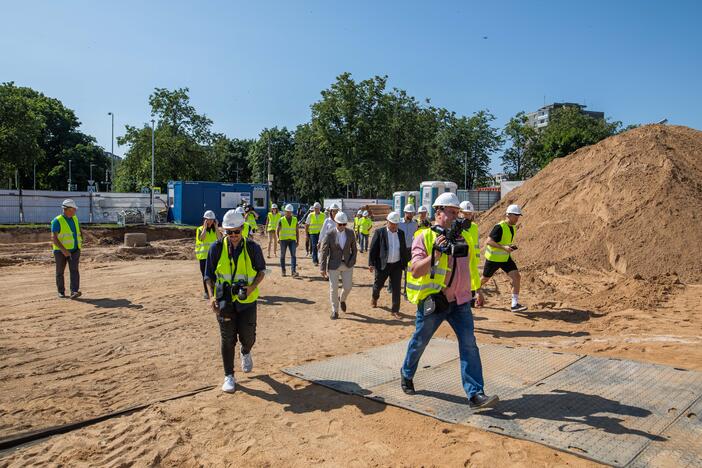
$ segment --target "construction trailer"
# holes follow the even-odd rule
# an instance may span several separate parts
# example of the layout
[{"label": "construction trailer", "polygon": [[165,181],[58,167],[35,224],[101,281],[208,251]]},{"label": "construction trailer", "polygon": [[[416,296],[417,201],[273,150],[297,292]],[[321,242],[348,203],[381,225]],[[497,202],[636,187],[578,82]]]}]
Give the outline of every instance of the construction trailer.
[{"label": "construction trailer", "polygon": [[236,208],[244,203],[252,205],[259,216],[259,223],[264,224],[269,205],[269,189],[267,184],[228,183],[195,181],[169,181],[168,186],[168,197],[169,219],[175,223],[187,225],[198,225],[202,223],[204,211],[212,210],[220,222],[227,211]]}]

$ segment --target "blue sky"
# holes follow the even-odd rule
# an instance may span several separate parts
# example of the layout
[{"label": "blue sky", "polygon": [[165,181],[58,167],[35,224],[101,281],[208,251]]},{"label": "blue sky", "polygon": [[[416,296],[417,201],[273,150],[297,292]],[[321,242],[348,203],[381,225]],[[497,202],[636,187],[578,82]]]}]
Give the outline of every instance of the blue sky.
[{"label": "blue sky", "polygon": [[[291,128],[310,119],[309,107],[340,73],[350,71],[357,80],[388,74],[390,85],[404,89],[418,99],[430,98],[433,104],[467,115],[481,109],[490,109],[500,127],[519,110],[530,111],[552,101],[577,101],[626,124],[646,123],[668,118],[671,123],[702,129],[702,2],[694,1],[407,1],[277,1],[273,2],[177,1],[1,1],[0,80],[31,87],[59,100],[77,112],[83,131],[96,137],[100,145],[110,150],[110,111],[115,113],[115,134],[121,135],[125,124],[139,125],[149,120],[148,96],[155,87],[190,87],[191,104],[214,120],[214,129],[231,137],[255,137],[263,127],[284,126]],[[492,168],[499,169],[498,154]]]}]

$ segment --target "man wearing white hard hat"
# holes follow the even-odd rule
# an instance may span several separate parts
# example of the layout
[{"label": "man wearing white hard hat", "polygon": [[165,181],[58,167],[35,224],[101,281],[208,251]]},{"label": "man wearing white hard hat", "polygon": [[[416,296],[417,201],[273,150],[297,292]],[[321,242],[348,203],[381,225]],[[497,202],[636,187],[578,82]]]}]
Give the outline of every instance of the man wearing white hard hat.
[{"label": "man wearing white hard hat", "polygon": [[320,232],[325,219],[325,214],[321,212],[321,203],[315,202],[313,206],[313,211],[310,212],[305,222],[305,228],[307,236],[309,240],[313,264],[317,267],[319,264],[318,252],[319,236]]},{"label": "man wearing white hard hat", "polygon": [[362,211],[362,217],[359,224],[359,237],[360,251],[361,253],[368,250],[368,238],[373,225],[372,221],[367,210]]},{"label": "man wearing white hard hat", "polygon": [[200,266],[201,277],[203,278],[203,283],[204,291],[203,298],[207,300],[209,296],[204,278],[207,255],[210,247],[219,239],[221,239],[222,235],[218,228],[218,223],[214,212],[208,209],[203,215],[203,224],[199,226],[196,231],[195,248],[195,254]]},{"label": "man wearing white hard hat", "polygon": [[435,223],[432,228],[423,230],[413,241],[411,258],[407,279],[407,295],[410,302],[417,305],[415,330],[409,342],[406,356],[401,371],[400,385],[403,391],[410,396],[415,394],[413,378],[418,368],[421,357],[432,336],[443,322],[447,321],[454,331],[458,340],[461,380],[471,408],[480,408],[494,405],[499,398],[485,395],[481,360],[474,332],[474,322],[470,304],[471,298],[469,265],[466,258],[456,258],[438,250],[446,245],[447,240],[444,235],[438,233],[450,228],[460,211],[459,201],[455,193],[447,192],[438,196],[432,205],[435,210]]},{"label": "man wearing white hard hat", "polygon": [[[408,247],[410,246],[418,229],[418,225],[414,219],[415,211],[415,207],[413,203],[409,203],[403,208],[404,215],[402,220],[399,225],[399,228],[404,234],[405,241]],[[406,287],[406,277],[407,271],[405,267],[403,275],[405,285],[403,288],[403,295]]]},{"label": "man wearing white hard hat", "polygon": [[286,250],[290,250],[291,260],[291,269],[293,278],[299,276],[296,270],[296,248],[299,243],[298,218],[293,215],[293,205],[287,204],[284,209],[285,214],[278,223],[277,234],[280,244],[280,263],[282,276],[286,276],[286,264],[285,260]]},{"label": "man wearing white hard hat", "polygon": [[323,223],[319,234],[318,249],[321,249],[322,240],[323,240],[326,233],[336,228],[335,215],[340,211],[340,207],[336,203],[332,203],[329,208],[329,216],[326,217]]},{"label": "man wearing white hard hat", "polygon": [[79,221],[76,215],[78,205],[71,199],[65,199],[62,204],[63,213],[55,217],[51,223],[51,231],[52,249],[56,264],[55,278],[56,282],[58,298],[66,298],[64,278],[65,266],[69,265],[70,285],[70,299],[76,299],[81,296],[80,285],[79,263],[83,239],[81,233]]},{"label": "man wearing white hard hat", "polygon": [[517,246],[513,243],[517,232],[517,225],[522,215],[521,209],[519,205],[513,204],[508,206],[505,219],[493,227],[486,244],[485,257],[485,261],[481,283],[482,286],[491,278],[498,269],[502,269],[510,278],[512,285],[511,311],[516,312],[527,311],[527,307],[519,303],[520,283],[521,277],[517,266],[512,257],[512,253],[517,250]]},{"label": "man wearing white hard hat", "polygon": [[[339,315],[339,308],[345,313],[347,309],[346,301],[352,288],[353,268],[356,262],[357,252],[355,236],[353,230],[347,227],[348,219],[346,214],[337,210],[334,220],[335,228],[327,232],[321,242],[320,255],[320,273],[324,278],[329,280],[331,311],[331,320],[337,319]],[[338,294],[339,278],[341,276],[342,286],[342,293],[340,299]]]},{"label": "man wearing white hard hat", "polygon": [[265,226],[265,230],[268,236],[268,245],[267,258],[270,258],[271,250],[271,244],[273,244],[274,251],[274,255],[278,256],[277,255],[278,240],[277,233],[278,224],[281,217],[277,204],[271,204],[271,211],[267,215]]},{"label": "man wearing white hard hat", "polygon": [[428,218],[428,209],[423,205],[418,208],[418,218],[416,219],[417,225],[417,229],[415,232],[414,237],[417,237],[423,230],[428,229],[432,225]]},{"label": "man wearing white hard hat", "polygon": [[216,315],[220,330],[221,349],[225,378],[221,391],[232,393],[235,389],[234,364],[234,350],[238,340],[241,344],[241,370],[246,373],[253,369],[253,361],[251,351],[256,339],[257,300],[259,296],[259,286],[264,277],[266,265],[260,246],[255,242],[242,236],[245,221],[242,215],[234,210],[228,210],[223,217],[224,238],[216,241],[208,252],[205,276],[211,307]]},{"label": "man wearing white hard hat", "polygon": [[461,215],[468,223],[467,229],[462,232],[462,235],[469,247],[469,262],[471,281],[471,289],[473,297],[472,305],[483,306],[484,298],[480,289],[481,283],[481,277],[478,269],[480,260],[480,252],[478,228],[478,224],[474,222],[475,213],[473,205],[470,201],[463,201],[460,203]]},{"label": "man wearing white hard hat", "polygon": [[403,231],[398,228],[401,220],[399,212],[391,212],[386,216],[387,225],[375,231],[370,245],[368,259],[369,270],[374,274],[374,280],[371,303],[372,307],[377,307],[377,302],[385,282],[389,278],[391,287],[392,301],[391,313],[395,316],[399,315],[402,273],[409,260],[409,252]]}]

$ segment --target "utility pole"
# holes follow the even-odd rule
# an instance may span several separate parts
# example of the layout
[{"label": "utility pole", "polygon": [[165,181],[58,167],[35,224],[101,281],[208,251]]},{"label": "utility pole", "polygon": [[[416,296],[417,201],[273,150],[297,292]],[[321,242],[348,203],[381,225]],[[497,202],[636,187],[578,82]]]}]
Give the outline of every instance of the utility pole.
[{"label": "utility pole", "polygon": [[151,223],[153,224],[155,219],[154,212],[154,194],[153,194],[155,182],[155,121],[153,118],[151,121],[152,126],[152,130],[151,153],[151,189],[150,191],[151,195],[150,199],[151,213]]},{"label": "utility pole", "polygon": [[273,177],[271,173],[271,165],[272,159],[271,154],[270,139],[270,135],[269,133],[268,142],[268,163],[267,176],[269,192],[269,199],[270,201],[272,191],[273,179]]},{"label": "utility pole", "polygon": [[69,166],[68,185],[68,191],[70,192],[72,188],[72,177],[71,179],[72,172],[71,168],[72,160],[69,159]]},{"label": "utility pole", "polygon": [[36,162],[34,162],[33,167],[33,190],[36,191]]},{"label": "utility pole", "polygon": [[467,190],[467,160],[468,152],[464,150],[464,190]]},{"label": "utility pole", "polygon": [[111,165],[110,190],[111,193],[114,189],[114,116],[113,112],[107,112],[111,117],[111,126],[112,130],[111,137],[111,153],[110,157]]}]

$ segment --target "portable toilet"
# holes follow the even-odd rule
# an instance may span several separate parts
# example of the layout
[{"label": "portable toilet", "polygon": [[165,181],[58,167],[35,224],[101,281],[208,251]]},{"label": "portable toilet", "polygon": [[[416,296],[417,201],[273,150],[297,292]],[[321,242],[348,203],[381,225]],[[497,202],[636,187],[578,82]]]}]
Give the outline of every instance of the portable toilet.
[{"label": "portable toilet", "polygon": [[457,191],[458,187],[456,183],[449,181],[445,181],[444,184],[444,191],[447,192],[451,192],[455,194],[457,193]]},{"label": "portable toilet", "polygon": [[426,207],[429,219],[433,219],[434,213],[432,206],[433,202],[437,198],[439,194],[444,193],[445,189],[444,181],[425,181],[420,184],[420,197],[421,195],[420,205]]},{"label": "portable toilet", "polygon": [[393,211],[401,213],[406,202],[407,197],[408,193],[407,191],[398,191],[393,193]]},{"label": "portable toilet", "polygon": [[406,203],[414,206],[415,210],[417,210],[419,206],[420,198],[420,192],[418,191],[411,191],[409,192],[408,193],[407,201]]}]

